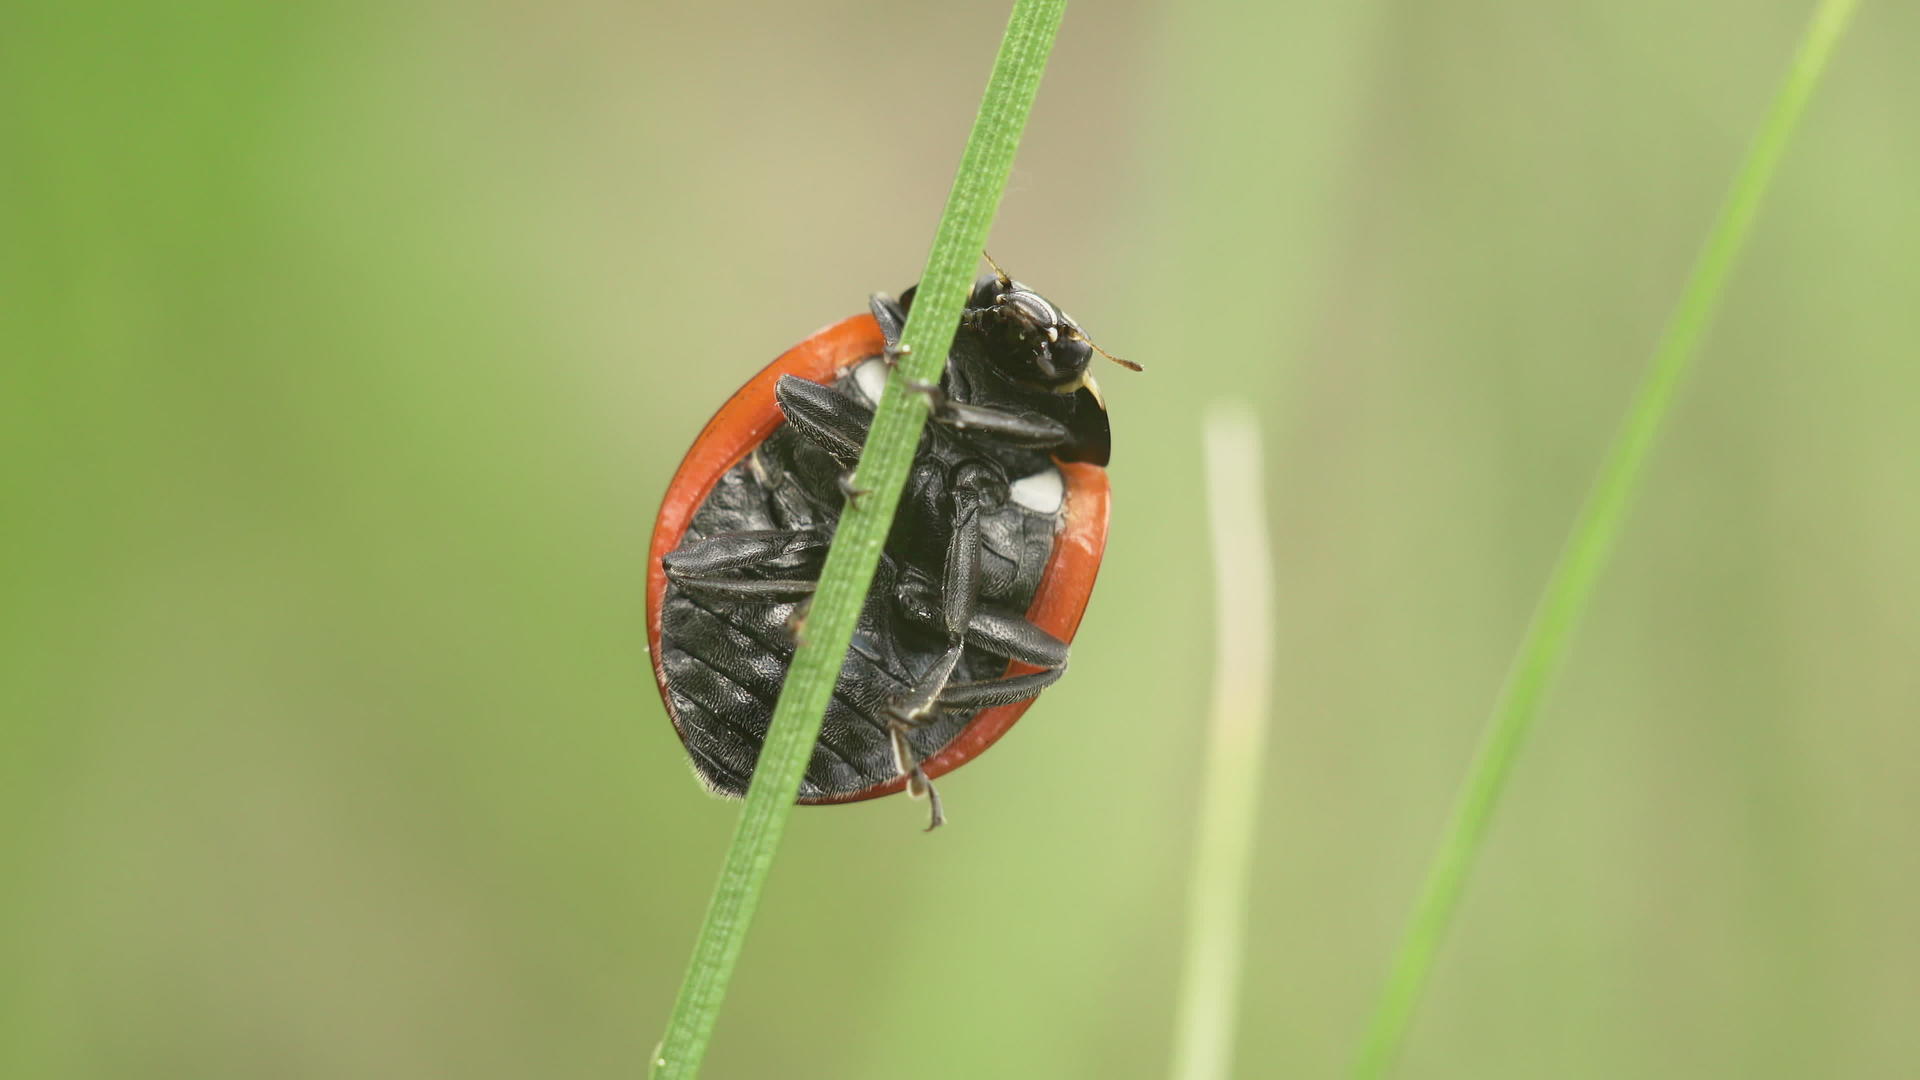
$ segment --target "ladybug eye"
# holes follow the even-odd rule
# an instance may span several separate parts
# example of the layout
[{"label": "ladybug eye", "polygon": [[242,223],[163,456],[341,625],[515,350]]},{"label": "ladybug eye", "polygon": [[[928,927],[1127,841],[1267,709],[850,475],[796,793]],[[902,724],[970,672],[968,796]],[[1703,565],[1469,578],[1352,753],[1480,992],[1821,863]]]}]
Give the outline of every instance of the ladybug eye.
[{"label": "ladybug eye", "polygon": [[1055,342],[1050,347],[1054,367],[1061,372],[1070,375],[1076,375],[1087,367],[1090,361],[1092,350],[1090,345],[1084,338],[1074,337],[1066,337]]},{"label": "ladybug eye", "polygon": [[969,308],[984,308],[1004,302],[1008,286],[993,274],[987,274],[977,278],[968,302]]}]

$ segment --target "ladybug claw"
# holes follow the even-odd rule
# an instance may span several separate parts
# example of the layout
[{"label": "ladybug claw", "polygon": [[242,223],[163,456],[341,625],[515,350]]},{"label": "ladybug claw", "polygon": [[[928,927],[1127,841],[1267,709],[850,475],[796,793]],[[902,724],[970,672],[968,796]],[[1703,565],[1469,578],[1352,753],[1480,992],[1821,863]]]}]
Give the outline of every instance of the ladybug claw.
[{"label": "ladybug claw", "polygon": [[849,470],[839,474],[836,478],[836,486],[845,497],[849,506],[857,510],[860,506],[860,499],[864,496],[872,493],[871,489],[856,486],[854,482],[854,470]]},{"label": "ladybug claw", "polygon": [[943,806],[937,791],[925,772],[922,764],[906,738],[912,724],[895,713],[889,722],[889,737],[898,773],[905,778],[905,792],[912,798],[925,798],[929,801],[930,821],[925,831],[930,832],[945,823]]},{"label": "ladybug claw", "polygon": [[805,641],[806,620],[810,611],[811,597],[807,597],[795,604],[793,610],[788,616],[785,622],[785,626],[789,635],[797,645]]},{"label": "ladybug claw", "polygon": [[911,355],[912,351],[911,346],[893,339],[887,343],[883,349],[881,356],[882,361],[889,370],[896,368],[901,361]]},{"label": "ladybug claw", "polygon": [[869,306],[887,344],[886,352],[882,354],[890,368],[896,363],[895,353],[904,354],[906,350],[897,346],[907,316],[900,302],[883,293],[875,293],[869,297]]},{"label": "ladybug claw", "polygon": [[946,393],[938,384],[915,379],[907,379],[903,384],[906,389],[923,396],[927,399],[930,411],[938,413],[946,407],[948,399]]},{"label": "ladybug claw", "polygon": [[942,803],[936,789],[920,767],[916,766],[908,778],[907,791],[910,797],[916,798],[925,797],[929,800],[930,818],[929,823],[923,832],[931,832],[944,824],[945,820]]}]

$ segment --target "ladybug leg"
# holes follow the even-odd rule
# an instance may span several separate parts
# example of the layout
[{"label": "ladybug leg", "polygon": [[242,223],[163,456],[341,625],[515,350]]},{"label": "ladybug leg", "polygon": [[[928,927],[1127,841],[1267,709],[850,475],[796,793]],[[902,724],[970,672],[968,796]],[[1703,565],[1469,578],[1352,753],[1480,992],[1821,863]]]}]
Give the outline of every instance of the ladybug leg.
[{"label": "ladybug leg", "polygon": [[[784,374],[775,385],[776,401],[788,422],[847,469],[856,464],[874,415],[871,409],[826,385]],[[904,385],[928,399],[932,419],[957,430],[978,432],[1019,448],[1044,449],[1068,444],[1074,436],[1065,424],[1037,413],[1011,411],[955,401],[937,384],[911,379]],[[891,367],[904,352],[897,342],[897,332],[890,332],[885,358]],[[876,296],[875,309],[877,319],[882,308]],[[888,323],[881,319],[884,333]]]},{"label": "ladybug leg", "polygon": [[975,484],[963,480],[954,490],[955,518],[947,555],[945,577],[937,617],[950,645],[928,670],[908,695],[892,704],[887,711],[889,733],[899,773],[907,778],[909,791],[925,790],[933,801],[935,825],[941,820],[937,799],[906,736],[932,718],[966,648],[967,632],[977,609],[980,571],[980,546],[979,493]]},{"label": "ladybug leg", "polygon": [[945,820],[941,801],[936,789],[922,769],[917,764],[908,777],[907,790],[910,798],[919,798],[925,796],[929,802],[930,816],[929,823],[924,831],[930,832],[944,824]]},{"label": "ladybug leg", "polygon": [[962,466],[950,495],[953,517],[936,615],[949,647],[921,678],[910,693],[892,706],[890,713],[908,726],[923,723],[934,711],[963,654],[972,624],[979,613],[982,537],[981,518],[982,504],[1004,496],[1005,485],[988,466]]},{"label": "ladybug leg", "polygon": [[941,592],[944,630],[955,647],[962,645],[971,621],[978,610],[978,599],[981,586],[982,538],[981,509],[984,495],[979,486],[983,481],[978,475],[968,474],[959,481],[951,495],[954,512],[952,530],[947,550]]},{"label": "ladybug leg", "polygon": [[854,471],[850,469],[839,474],[836,478],[836,485],[846,499],[848,505],[856,509],[860,506],[859,498],[871,493],[871,489],[859,487],[854,483]]},{"label": "ladybug leg", "polygon": [[894,298],[884,293],[875,293],[870,295],[869,304],[870,310],[883,333],[884,339],[890,347],[898,343],[907,316],[904,307]]},{"label": "ladybug leg", "polygon": [[[906,778],[906,789],[916,797],[924,793],[930,802],[930,831],[945,820],[939,798],[907,736],[945,708],[967,708],[1031,697],[1061,674],[1066,660],[1066,644],[1026,620],[980,610],[982,534],[982,513],[1005,502],[1007,481],[997,468],[975,463],[957,469],[951,491],[952,525],[937,604],[928,604],[917,612],[920,619],[938,623],[950,645],[919,681],[911,693],[887,709],[888,732],[898,772]],[[986,684],[953,684],[953,675],[970,641],[996,652],[1047,668],[1035,675],[996,680]]]},{"label": "ladybug leg", "polygon": [[[969,619],[966,630],[966,644],[985,652],[1041,668],[1065,667],[1069,653],[1068,644],[1023,617],[980,608]],[[943,615],[934,602],[931,589],[915,588],[902,581],[895,609],[900,617],[921,628],[937,631],[943,627]]]},{"label": "ladybug leg", "polygon": [[951,683],[938,699],[939,707],[949,709],[977,709],[1012,704],[1035,697],[1043,690],[1063,676],[1065,664],[1058,667],[1032,673],[970,683]]},{"label": "ladybug leg", "polygon": [[784,600],[810,596],[817,587],[817,582],[803,579],[703,578],[674,578],[675,583],[690,591],[726,594],[741,597],[756,597],[772,600]]},{"label": "ladybug leg", "polygon": [[890,370],[896,366],[901,358],[909,354],[910,349],[899,342],[906,318],[905,310],[900,302],[883,293],[875,293],[869,298],[870,309],[883,334],[885,342],[882,358]]},{"label": "ladybug leg", "polygon": [[845,468],[836,478],[836,485],[849,504],[856,507],[869,490],[854,485],[854,470],[872,420],[872,410],[830,387],[791,376],[783,376],[776,385],[776,399],[787,421],[808,440],[824,450]]},{"label": "ladybug leg", "polygon": [[964,649],[964,643],[957,643],[944,654],[913,694],[892,706],[887,713],[888,735],[898,774],[906,778],[906,791],[914,798],[926,797],[931,805],[928,832],[944,823],[944,815],[937,791],[925,773],[920,757],[910,744],[909,735],[932,717],[941,692],[947,685]]},{"label": "ladybug leg", "polygon": [[890,726],[889,733],[898,771],[907,778],[906,790],[910,798],[928,798],[930,806],[930,821],[925,831],[930,832],[944,824],[945,820],[941,801],[936,790],[906,738],[908,728],[901,726]]},{"label": "ladybug leg", "polygon": [[775,394],[777,403],[786,420],[804,437],[829,454],[844,469],[852,469],[857,462],[873,417],[872,409],[828,386],[784,374],[776,383]]},{"label": "ladybug leg", "polygon": [[722,534],[688,544],[664,555],[661,561],[669,579],[684,588],[738,595],[788,599],[812,594],[817,582],[794,578],[764,578],[739,576],[743,570],[794,571],[801,563],[825,549],[831,536],[814,530],[764,530]]},{"label": "ladybug leg", "polygon": [[[1060,656],[1057,665],[1035,673],[970,683],[952,683],[951,674],[965,647],[964,643],[951,647],[913,696],[897,704],[888,715],[889,737],[899,774],[906,778],[906,790],[914,799],[924,795],[930,802],[929,832],[945,822],[941,801],[918,756],[908,741],[908,735],[941,710],[979,709],[1014,703],[1032,698],[1065,674],[1064,644],[1028,622],[1028,633],[1014,636],[1022,643],[1009,648],[1027,652],[1038,663]],[[1024,620],[1004,619],[1010,623]]]},{"label": "ladybug leg", "polygon": [[1024,618],[982,610],[975,613],[968,625],[967,642],[990,653],[1041,668],[1064,668],[1068,658],[1068,644]]},{"label": "ladybug leg", "polygon": [[951,683],[943,689],[937,700],[940,709],[976,709],[1010,704],[1032,698],[1063,675],[1068,661],[1068,644],[1025,619],[983,611],[977,613],[969,624],[968,643],[987,651],[1043,670],[1035,672],[970,683]]},{"label": "ladybug leg", "polygon": [[884,294],[877,293],[870,296],[870,308],[883,334],[885,344],[880,357],[890,371],[898,366],[899,362],[911,353],[911,347],[902,343],[900,339],[906,317],[904,309],[899,302]]},{"label": "ladybug leg", "polygon": [[670,576],[705,576],[759,566],[779,560],[802,556],[824,550],[830,542],[830,535],[816,530],[748,530],[721,534],[686,544],[664,556],[663,563]]},{"label": "ladybug leg", "polygon": [[904,385],[928,399],[932,420],[957,430],[977,432],[1014,447],[1040,449],[1064,445],[1072,440],[1072,434],[1065,424],[1037,413],[1020,412],[956,402],[937,384],[911,379]]}]

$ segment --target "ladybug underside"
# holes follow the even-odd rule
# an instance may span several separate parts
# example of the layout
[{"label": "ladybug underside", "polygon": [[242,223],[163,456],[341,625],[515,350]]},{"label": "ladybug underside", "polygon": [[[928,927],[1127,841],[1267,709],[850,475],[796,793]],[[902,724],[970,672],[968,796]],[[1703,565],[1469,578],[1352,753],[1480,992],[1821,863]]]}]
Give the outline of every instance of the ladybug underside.
[{"label": "ladybug underside", "polygon": [[[746,789],[793,651],[793,627],[807,596],[740,591],[745,582],[815,581],[844,499],[839,462],[787,422],[723,476],[700,507],[669,565],[679,570],[710,541],[747,536],[769,557],[730,572],[720,587],[686,587],[684,574],[670,574],[664,606],[660,647],[675,719],[701,778],[718,792],[738,796]],[[1059,490],[1058,472],[1045,455],[1023,450],[993,455],[929,424],[888,547],[881,559],[800,791],[803,800],[844,796],[886,783],[901,774],[891,743],[888,714],[934,676],[949,646],[941,622],[940,578],[953,527],[940,528],[947,477],[970,465],[999,474],[1002,487],[1034,505],[1013,501],[980,512],[980,612],[1003,619],[1022,619],[1051,554],[1062,507],[1047,507],[1046,495]],[[960,732],[980,708],[938,706],[904,735],[918,758],[932,757]],[[1005,674],[1009,658],[969,642],[950,675],[950,687],[987,685]],[[830,388],[848,408],[871,412],[860,378],[872,382],[872,369],[849,368]],[[1006,466],[1030,470],[1005,478]]]},{"label": "ladybug underside", "polygon": [[[923,386],[931,413],[800,790],[801,802],[838,802],[904,789],[931,797],[933,825],[942,819],[924,763],[956,740],[983,711],[1028,701],[1062,675],[1068,645],[1027,618],[1056,555],[1056,538],[1074,511],[1059,461],[1105,466],[1109,442],[1105,411],[1085,369],[1093,348],[1072,318],[998,271],[977,281],[938,386]],[[712,483],[671,551],[664,552],[656,663],[670,713],[702,779],[717,792],[739,796],[747,789],[794,647],[794,641],[849,491],[851,477],[889,372],[884,358],[850,356],[829,382],[814,382],[783,370],[772,388],[780,422]],[[897,345],[912,289],[897,302],[877,294],[870,308],[888,350]],[[975,752],[969,742],[946,767]]]}]

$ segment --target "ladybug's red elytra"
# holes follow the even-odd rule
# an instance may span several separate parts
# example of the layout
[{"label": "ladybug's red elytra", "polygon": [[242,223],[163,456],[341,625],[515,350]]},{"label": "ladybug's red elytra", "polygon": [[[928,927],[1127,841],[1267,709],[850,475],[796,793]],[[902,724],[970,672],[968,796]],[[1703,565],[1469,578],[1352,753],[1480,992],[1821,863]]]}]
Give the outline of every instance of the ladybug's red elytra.
[{"label": "ladybug's red elytra", "polygon": [[[906,790],[931,799],[931,829],[944,819],[930,780],[969,761],[995,742],[1063,672],[1103,554],[1107,532],[1109,431],[1105,407],[1088,367],[1096,348],[1073,319],[995,266],[973,289],[939,383],[919,386],[933,408],[798,796],[807,805],[853,802]],[[737,392],[701,431],[669,486],[652,536],[648,580],[648,628],[654,670],[666,708],[702,782],[718,794],[741,797],[749,784],[794,647],[792,629],[814,590],[849,484],[915,291],[911,287],[897,300],[876,293],[869,312],[825,328],[784,353]]]}]

